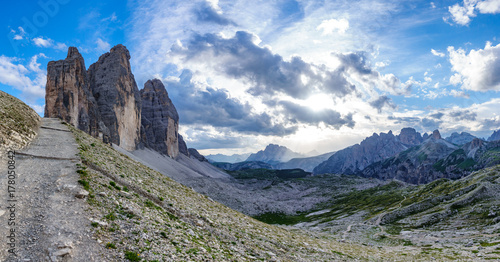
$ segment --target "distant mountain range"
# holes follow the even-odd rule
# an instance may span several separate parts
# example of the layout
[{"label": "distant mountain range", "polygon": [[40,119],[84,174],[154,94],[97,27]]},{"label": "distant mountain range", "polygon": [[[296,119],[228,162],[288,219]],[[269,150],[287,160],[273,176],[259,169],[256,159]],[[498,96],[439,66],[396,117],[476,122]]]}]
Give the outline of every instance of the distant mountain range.
[{"label": "distant mountain range", "polygon": [[[500,139],[500,130],[493,133],[486,141],[478,138],[466,132],[455,132],[443,139],[439,131],[435,130],[431,135],[426,133],[422,135],[413,128],[403,128],[399,135],[394,135],[391,130],[387,133],[374,134],[360,143],[341,150],[312,157],[306,157],[283,146],[272,144],[268,145],[265,149],[249,156],[246,160],[234,163],[223,161],[213,164],[218,167],[226,170],[265,169],[290,169],[299,168],[317,175],[326,173],[360,175],[360,176],[384,179],[397,179],[407,182],[417,184],[426,183],[441,178],[447,178],[456,179],[467,175],[473,171],[499,163],[500,150],[499,146],[500,142],[494,142]],[[229,156],[219,155],[219,159],[234,159],[237,155]]]},{"label": "distant mountain range", "polygon": [[297,158],[304,157],[304,155],[294,152],[286,147],[273,144],[269,144],[265,149],[258,152],[250,155],[245,161],[259,161],[271,164],[276,164],[289,161],[293,158]]},{"label": "distant mountain range", "polygon": [[206,156],[207,160],[212,163],[217,162],[234,163],[241,162],[245,161],[250,155],[250,153],[246,154],[235,154],[231,155],[217,154],[214,155],[212,154]]}]

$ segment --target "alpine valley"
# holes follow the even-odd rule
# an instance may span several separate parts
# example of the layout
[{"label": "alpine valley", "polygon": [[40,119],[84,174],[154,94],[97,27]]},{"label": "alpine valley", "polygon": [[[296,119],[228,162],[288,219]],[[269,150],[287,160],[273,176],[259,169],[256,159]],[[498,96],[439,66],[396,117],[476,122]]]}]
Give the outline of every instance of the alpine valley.
[{"label": "alpine valley", "polygon": [[[429,261],[500,259],[500,129],[487,139],[475,137],[466,130],[443,138],[437,129],[423,134],[410,126],[396,132],[376,133],[357,144],[323,154],[305,155],[273,143],[255,153],[201,155],[195,148],[189,148],[180,133],[182,120],[161,79],[149,79],[139,91],[130,62],[130,53],[124,45],[116,45],[87,68],[77,47],[69,47],[66,59],[48,62],[44,119],[23,103],[5,92],[0,92],[0,132],[2,150],[18,150],[19,172],[32,175],[25,178],[29,190],[23,190],[22,223],[19,227],[18,241],[24,245],[17,255],[27,261],[195,261]],[[5,240],[1,255],[2,261],[10,258]],[[57,223],[64,223],[64,230],[58,230]],[[49,152],[48,148],[58,148],[57,152]],[[51,207],[59,216],[50,214]]]}]

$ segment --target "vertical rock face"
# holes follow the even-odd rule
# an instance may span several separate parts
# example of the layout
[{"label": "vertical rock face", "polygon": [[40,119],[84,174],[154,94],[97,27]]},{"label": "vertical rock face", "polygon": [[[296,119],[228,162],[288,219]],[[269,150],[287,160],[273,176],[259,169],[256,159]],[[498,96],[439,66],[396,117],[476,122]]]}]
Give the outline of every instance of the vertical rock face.
[{"label": "vertical rock face", "polygon": [[99,137],[106,143],[112,142],[129,151],[135,150],[140,145],[150,148],[174,158],[181,154],[189,156],[188,148],[182,137],[178,134],[179,122],[179,116],[164,86],[160,80],[156,79],[147,81],[143,90],[139,91],[134,76],[131,71],[129,51],[122,45],[117,45],[111,49],[109,53],[104,54],[87,70],[82,56],[74,46],[69,48],[67,58],[63,60],[49,62],[47,69],[46,101],[45,116],[59,118],[86,132],[95,137]]},{"label": "vertical rock face", "polygon": [[416,132],[417,131],[413,128],[403,128],[400,133],[399,138],[400,142],[406,145],[411,146],[422,144],[423,140],[421,136],[420,133]]},{"label": "vertical rock face", "polygon": [[97,62],[91,65],[88,71],[90,89],[96,101],[98,109],[100,113],[102,121],[109,131],[110,141],[129,151],[136,149],[140,139],[141,113],[141,99],[139,91],[136,84],[134,76],[131,71],[129,51],[122,45],[117,45],[111,49],[109,53],[102,55]]},{"label": "vertical rock face", "polygon": [[142,119],[141,121],[144,134],[143,141],[145,146],[167,155],[171,157],[176,158],[179,154],[179,140],[178,129],[179,117],[177,112],[162,82],[157,79],[149,80],[145,83],[144,88],[140,92],[142,100]]},{"label": "vertical rock face", "polygon": [[179,152],[187,156],[190,156],[190,154],[188,150],[187,146],[182,136],[179,133]]},{"label": "vertical rock face", "polygon": [[49,62],[47,68],[46,100],[45,117],[52,117],[59,118],[88,133],[94,136],[98,136],[99,124],[99,115],[96,106],[96,102],[89,89],[89,84],[84,59],[75,47],[70,47],[67,56],[66,60],[53,61]]}]

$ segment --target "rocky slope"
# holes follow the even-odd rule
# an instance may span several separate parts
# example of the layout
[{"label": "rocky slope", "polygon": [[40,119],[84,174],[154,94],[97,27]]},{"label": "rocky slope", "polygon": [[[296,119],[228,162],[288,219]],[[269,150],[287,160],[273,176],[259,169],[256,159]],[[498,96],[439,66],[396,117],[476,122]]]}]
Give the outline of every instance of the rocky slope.
[{"label": "rocky slope", "polygon": [[16,150],[24,147],[29,144],[36,135],[38,131],[38,127],[40,124],[40,117],[35,111],[18,99],[0,90],[0,159],[6,156],[4,151],[10,149]]},{"label": "rocky slope", "polygon": [[443,139],[435,132],[433,136],[428,139],[422,144],[402,152],[393,157],[375,163],[369,166],[359,173],[363,176],[368,177],[373,177],[381,179],[396,179],[407,182],[417,184],[421,184],[430,182],[440,178],[444,178],[457,179],[468,175],[473,171],[498,164],[500,157],[500,150],[499,143],[493,142],[488,142],[475,138],[465,145],[458,147]]},{"label": "rocky slope", "polygon": [[498,131],[494,131],[492,135],[489,137],[487,141],[493,141],[500,140],[500,130],[496,130]]},{"label": "rocky slope", "polygon": [[[82,184],[86,186],[90,194],[88,199],[90,219],[89,223],[94,227],[93,233],[99,243],[107,248],[112,261],[140,260],[151,261],[243,261],[247,260],[288,261],[333,261],[349,259],[397,259],[401,254],[382,251],[374,248],[356,244],[340,243],[327,235],[296,230],[288,230],[260,222],[228,208],[173,181],[164,175],[150,169],[119,153],[108,146],[78,130],[73,129],[80,150],[79,154],[84,164],[79,166]],[[425,255],[411,254],[411,258],[425,258]]]},{"label": "rocky slope", "polygon": [[345,174],[353,174],[358,172],[373,163],[395,155],[396,154],[411,147],[422,143],[423,139],[421,135],[412,128],[403,128],[398,136],[394,136],[392,132],[386,133],[374,134],[364,140],[359,144],[338,151],[325,161],[314,168],[313,173],[316,174],[330,173]]},{"label": "rocky slope", "polygon": [[269,144],[265,149],[258,152],[250,155],[245,161],[259,161],[271,164],[274,164],[282,162],[286,162],[293,158],[302,157],[302,155],[298,154],[283,146],[273,144]]}]

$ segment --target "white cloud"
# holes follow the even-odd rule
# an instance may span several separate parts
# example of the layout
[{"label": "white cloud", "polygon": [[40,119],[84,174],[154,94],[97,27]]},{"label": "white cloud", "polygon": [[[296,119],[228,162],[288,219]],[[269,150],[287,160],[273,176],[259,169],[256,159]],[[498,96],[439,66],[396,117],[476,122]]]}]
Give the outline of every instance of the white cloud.
[{"label": "white cloud", "polygon": [[445,57],[445,54],[441,52],[437,51],[433,49],[431,49],[431,52],[434,56]]},{"label": "white cloud", "polygon": [[319,30],[323,30],[323,35],[327,35],[331,34],[335,31],[337,31],[341,34],[344,34],[349,27],[349,21],[343,18],[338,20],[335,19],[323,20],[321,24],[315,29]]},{"label": "white cloud", "polygon": [[68,49],[68,46],[66,44],[62,43],[58,43],[53,47],[58,50],[64,51]]},{"label": "white cloud", "polygon": [[52,46],[53,44],[53,40],[49,39],[45,39],[42,37],[36,37],[38,38],[34,38],[33,41],[36,46],[47,48]]},{"label": "white cloud", "polygon": [[435,9],[436,7],[435,3],[433,2],[430,3],[432,9]]},{"label": "white cloud", "polygon": [[450,83],[451,84],[456,86],[457,85],[462,83],[462,76],[460,74],[456,73],[455,74],[451,76],[449,81]]},{"label": "white cloud", "polygon": [[481,1],[477,3],[476,8],[481,12],[479,13],[488,14],[493,14],[500,13],[500,1],[498,0],[484,0],[486,1]]},{"label": "white cloud", "polygon": [[95,43],[96,43],[97,47],[97,50],[100,51],[105,51],[105,52],[109,51],[111,46],[110,45],[109,43],[105,41],[100,38],[98,38]]},{"label": "white cloud", "polygon": [[40,68],[40,64],[36,61],[40,57],[46,57],[42,54],[33,56],[27,69],[24,65],[17,63],[19,59],[4,56],[0,56],[0,83],[22,91],[22,96],[26,98],[29,103],[35,103],[39,99],[45,97],[46,71],[41,69]]},{"label": "white cloud", "polygon": [[458,73],[450,77],[450,83],[454,84],[463,83],[462,88],[477,91],[484,91],[493,90],[500,91],[500,44],[496,46],[492,46],[488,41],[484,49],[472,50],[467,54],[466,51],[460,48],[457,50],[452,46],[448,47],[448,50],[453,71]]},{"label": "white cloud", "polygon": [[454,90],[451,90],[450,93],[453,97],[459,97],[466,98],[470,98],[470,95],[465,93],[466,92]]},{"label": "white cloud", "polygon": [[[500,0],[486,0],[482,1],[476,0],[464,0],[462,5],[458,4],[458,3],[448,8],[454,22],[460,25],[465,26],[471,22],[471,18],[476,16],[476,10],[483,14],[495,14],[500,13]],[[447,20],[445,17],[444,19],[446,22]]]}]

